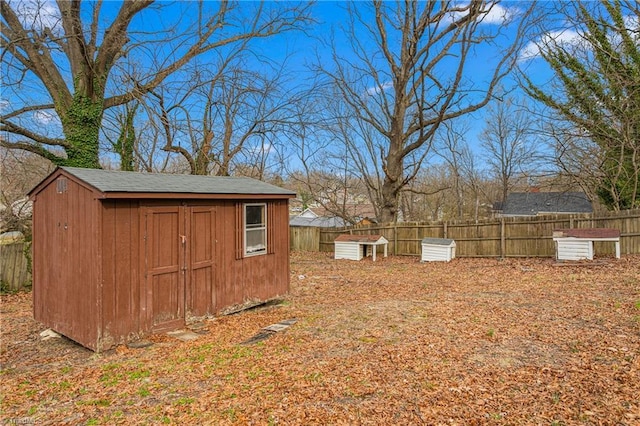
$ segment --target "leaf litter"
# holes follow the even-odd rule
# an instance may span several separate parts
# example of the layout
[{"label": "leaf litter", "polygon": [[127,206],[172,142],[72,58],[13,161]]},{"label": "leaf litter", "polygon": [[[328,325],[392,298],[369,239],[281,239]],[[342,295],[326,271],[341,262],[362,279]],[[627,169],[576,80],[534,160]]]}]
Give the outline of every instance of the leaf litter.
[{"label": "leaf litter", "polygon": [[[1,422],[5,423],[68,424],[393,424],[464,425],[471,424],[640,425],[640,256],[559,264],[549,259],[456,259],[447,263],[420,263],[418,257],[389,257],[373,263],[370,258],[358,262],[332,259],[330,253],[292,253],[291,258],[291,292],[277,303],[210,320],[194,341],[179,341],[165,334],[148,336],[141,348],[123,346],[97,355],[65,338],[42,340],[39,335],[46,328],[33,320],[30,293],[1,296]],[[288,328],[268,327],[285,323]]]}]

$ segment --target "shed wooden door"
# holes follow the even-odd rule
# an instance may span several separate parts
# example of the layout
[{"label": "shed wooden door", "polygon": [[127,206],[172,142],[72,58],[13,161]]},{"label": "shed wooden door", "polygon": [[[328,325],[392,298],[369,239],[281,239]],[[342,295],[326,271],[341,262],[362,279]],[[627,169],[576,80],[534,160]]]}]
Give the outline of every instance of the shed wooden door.
[{"label": "shed wooden door", "polygon": [[188,253],[187,315],[202,316],[212,312],[215,305],[215,291],[213,291],[214,267],[215,263],[214,254],[215,232],[215,207],[209,206],[195,206],[187,208],[187,239]]},{"label": "shed wooden door", "polygon": [[144,209],[145,249],[145,268],[147,320],[151,323],[150,328],[154,331],[161,331],[179,327],[184,324],[185,314],[185,272],[186,242],[184,212],[180,206],[168,206],[166,207],[148,207]]}]

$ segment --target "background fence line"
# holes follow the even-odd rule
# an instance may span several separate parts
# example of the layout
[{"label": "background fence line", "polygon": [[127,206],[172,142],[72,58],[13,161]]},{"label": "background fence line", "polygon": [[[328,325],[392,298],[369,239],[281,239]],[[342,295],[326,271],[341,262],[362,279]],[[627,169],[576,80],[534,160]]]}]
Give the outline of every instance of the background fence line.
[{"label": "background fence line", "polygon": [[[339,234],[382,235],[389,241],[389,254],[421,256],[421,242],[423,238],[449,238],[456,241],[456,257],[555,257],[555,245],[552,238],[553,230],[565,228],[611,228],[620,230],[621,234],[620,242],[621,254],[640,254],[640,209],[596,215],[544,216],[525,218],[504,218],[481,221],[455,221],[416,223],[402,223],[379,225],[370,225],[345,228],[290,227],[290,246],[292,251],[311,251],[334,252],[334,240]],[[17,291],[30,284],[31,278],[28,272],[28,260],[24,253],[25,242],[0,245],[0,280],[4,291]],[[595,242],[595,255],[611,255],[615,253],[614,243],[604,242]]]},{"label": "background fence line", "polygon": [[[419,256],[421,252],[421,240],[426,237],[435,238],[449,238],[456,241],[456,257],[555,257],[555,245],[552,237],[554,229],[575,228],[611,228],[620,230],[621,254],[640,254],[640,209],[594,215],[554,215],[531,217],[516,217],[493,219],[481,221],[455,221],[369,225],[344,228],[318,228],[290,227],[291,251],[313,251],[332,252],[334,248],[333,240],[340,234],[368,235],[373,234],[383,235],[389,242],[389,253],[396,255],[412,255]],[[596,255],[608,255],[616,253],[614,243],[604,242],[594,242]]]},{"label": "background fence line", "polygon": [[28,271],[28,260],[25,254],[25,248],[28,244],[24,242],[16,242],[8,244],[0,244],[0,283],[3,291],[15,292],[31,285],[31,277]]}]

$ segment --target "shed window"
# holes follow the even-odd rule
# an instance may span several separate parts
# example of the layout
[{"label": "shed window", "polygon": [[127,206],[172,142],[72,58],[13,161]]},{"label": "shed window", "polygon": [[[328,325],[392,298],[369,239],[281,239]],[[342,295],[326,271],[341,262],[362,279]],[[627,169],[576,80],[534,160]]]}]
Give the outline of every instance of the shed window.
[{"label": "shed window", "polygon": [[266,204],[244,204],[244,254],[248,256],[268,253],[267,252],[267,211]]}]

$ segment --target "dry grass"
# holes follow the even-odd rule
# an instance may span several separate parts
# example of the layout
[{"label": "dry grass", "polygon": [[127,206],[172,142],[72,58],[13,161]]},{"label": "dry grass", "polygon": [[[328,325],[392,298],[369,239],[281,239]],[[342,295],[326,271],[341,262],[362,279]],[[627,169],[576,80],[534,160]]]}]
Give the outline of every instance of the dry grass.
[{"label": "dry grass", "polygon": [[[208,333],[193,342],[183,342],[164,336],[153,336],[154,345],[143,349],[123,348],[97,355],[65,339],[39,340],[43,327],[32,320],[30,295],[2,296],[1,419],[5,422],[32,422],[42,424],[426,424],[638,425],[640,416],[640,256],[610,259],[560,266],[548,259],[499,260],[457,259],[450,263],[420,263],[417,258],[389,258],[371,262],[334,261],[329,254],[292,254],[290,294],[279,304],[211,320]],[[264,327],[292,317],[298,320],[292,327],[256,344],[240,345]]]}]

